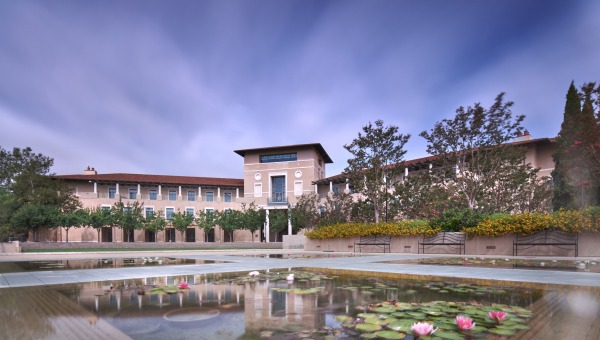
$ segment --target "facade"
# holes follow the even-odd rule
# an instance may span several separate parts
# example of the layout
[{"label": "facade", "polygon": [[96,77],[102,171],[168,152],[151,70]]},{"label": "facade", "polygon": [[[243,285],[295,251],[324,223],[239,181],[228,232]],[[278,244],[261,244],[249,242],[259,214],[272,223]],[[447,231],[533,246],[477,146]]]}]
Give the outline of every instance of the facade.
[{"label": "facade", "polygon": [[[269,211],[287,209],[289,204],[293,205],[302,194],[317,193],[322,197],[339,192],[350,192],[351,188],[344,174],[326,177],[326,165],[333,162],[320,143],[271,147],[235,150],[237,154],[243,157],[243,179],[117,173],[100,175],[94,168],[87,168],[82,174],[54,176],[72,186],[75,194],[80,200],[84,208],[102,207],[108,209],[121,199],[125,204],[137,201],[143,203],[144,214],[159,213],[167,219],[175,212],[185,212],[196,215],[200,211],[240,210],[251,203],[268,211],[265,227],[254,235],[244,230],[235,231],[232,238],[217,226],[208,236],[194,225],[183,235],[170,226],[164,232],[152,233],[138,230],[128,236],[119,228],[103,228],[98,241],[98,233],[93,228],[80,228],[69,231],[69,241],[134,242],[222,242],[259,240],[268,242],[281,239],[269,229]],[[555,140],[548,138],[534,139],[527,133],[513,142],[527,147],[526,162],[540,169],[539,176],[549,176],[554,167],[552,156],[555,150]],[[436,158],[432,156],[407,161],[404,176],[410,176],[410,172],[428,169]],[[48,241],[64,241],[67,235],[60,228],[45,236]],[[292,234],[290,223],[287,229],[279,234]]]}]

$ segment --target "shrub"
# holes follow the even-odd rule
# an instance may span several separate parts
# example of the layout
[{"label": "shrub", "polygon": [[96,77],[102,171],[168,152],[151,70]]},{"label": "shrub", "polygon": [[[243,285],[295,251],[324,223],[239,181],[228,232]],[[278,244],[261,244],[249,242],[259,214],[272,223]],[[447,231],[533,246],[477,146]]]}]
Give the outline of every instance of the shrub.
[{"label": "shrub", "polygon": [[462,230],[465,228],[471,228],[477,226],[478,223],[485,219],[487,215],[481,212],[463,208],[452,208],[444,211],[440,216],[432,218],[430,221],[431,225],[439,228],[443,231],[457,232]]},{"label": "shrub", "polygon": [[433,235],[442,230],[430,226],[428,222],[423,220],[404,220],[402,221],[376,224],[370,223],[343,223],[319,227],[304,234],[311,239],[323,239],[346,238],[362,236],[388,235],[395,236],[402,236]]}]

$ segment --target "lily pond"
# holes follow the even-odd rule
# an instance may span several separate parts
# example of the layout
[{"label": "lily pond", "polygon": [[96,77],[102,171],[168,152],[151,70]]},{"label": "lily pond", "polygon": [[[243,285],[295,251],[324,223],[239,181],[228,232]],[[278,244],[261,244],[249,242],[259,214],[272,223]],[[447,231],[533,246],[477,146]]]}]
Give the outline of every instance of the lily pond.
[{"label": "lily pond", "polygon": [[0,326],[4,337],[18,339],[62,338],[159,339],[421,339],[599,339],[600,333],[597,318],[600,312],[600,292],[593,288],[552,288],[531,284],[524,286],[490,285],[490,281],[454,281],[445,279],[417,280],[395,274],[373,273],[355,273],[338,270],[273,270],[227,274],[211,274],[176,276],[49,286],[0,289]]},{"label": "lily pond", "polygon": [[7,262],[0,262],[0,273],[8,273],[34,271],[51,271],[62,270],[85,269],[112,268],[133,267],[152,266],[175,265],[194,265],[214,263],[220,263],[223,261],[203,260],[181,258],[160,257],[137,257],[133,258],[114,258],[92,259],[49,260],[47,261],[29,261]]},{"label": "lily pond", "polygon": [[593,272],[600,273],[600,262],[598,259],[588,260],[567,260],[545,259],[513,259],[474,257],[434,257],[432,258],[425,258],[410,260],[403,260],[385,261],[381,263],[398,264],[412,264],[435,265],[463,266],[468,267],[496,268],[525,269],[563,271]]}]

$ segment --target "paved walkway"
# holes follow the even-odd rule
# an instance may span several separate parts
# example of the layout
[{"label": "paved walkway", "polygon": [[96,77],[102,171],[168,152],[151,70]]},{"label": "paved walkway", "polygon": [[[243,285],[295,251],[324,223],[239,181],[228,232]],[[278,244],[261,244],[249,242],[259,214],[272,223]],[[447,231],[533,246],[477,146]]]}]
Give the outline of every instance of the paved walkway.
[{"label": "paved walkway", "polygon": [[[40,254],[5,254],[0,257],[1,262],[71,259],[122,258],[149,256],[157,256],[226,261],[229,263],[222,263],[195,265],[181,265],[150,267],[141,267],[25,272],[0,274],[0,288],[45,285],[152,277],[234,272],[248,272],[254,270],[260,270],[303,267],[401,274],[425,276],[435,276],[492,280],[498,280],[508,284],[520,282],[555,285],[571,285],[600,287],[600,273],[540,270],[486,268],[472,267],[379,263],[383,261],[406,260],[440,255],[394,254],[369,254],[364,256],[342,257],[352,253],[327,253],[273,250],[216,251],[183,251],[123,252]],[[326,254],[329,256],[338,255],[341,257],[283,259],[255,257],[260,254]],[[578,261],[596,259],[577,258]],[[575,258],[559,258],[562,260]]]}]

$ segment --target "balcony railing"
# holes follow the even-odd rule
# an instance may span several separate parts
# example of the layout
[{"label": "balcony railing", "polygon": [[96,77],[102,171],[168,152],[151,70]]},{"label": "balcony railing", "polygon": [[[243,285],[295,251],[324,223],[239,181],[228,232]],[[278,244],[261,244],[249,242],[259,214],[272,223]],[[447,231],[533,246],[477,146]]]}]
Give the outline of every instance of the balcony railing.
[{"label": "balcony railing", "polygon": [[275,193],[270,197],[268,199],[268,204],[271,205],[287,205],[288,203],[288,197],[282,193]]}]

